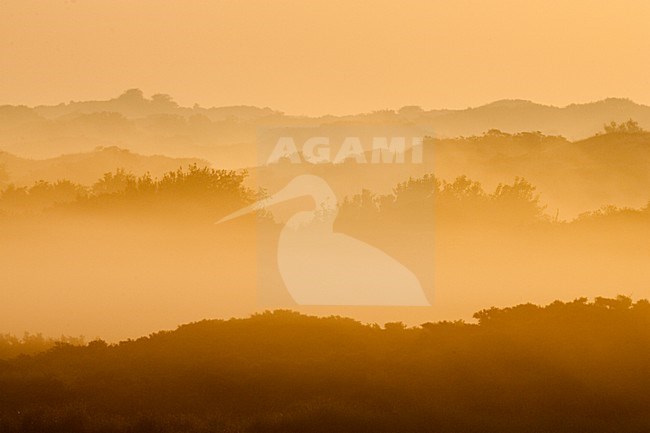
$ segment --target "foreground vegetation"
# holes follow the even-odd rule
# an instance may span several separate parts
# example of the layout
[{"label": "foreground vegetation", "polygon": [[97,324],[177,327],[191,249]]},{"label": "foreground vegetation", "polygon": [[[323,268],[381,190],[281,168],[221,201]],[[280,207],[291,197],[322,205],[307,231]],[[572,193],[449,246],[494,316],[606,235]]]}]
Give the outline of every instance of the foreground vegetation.
[{"label": "foreground vegetation", "polygon": [[453,322],[427,323],[413,329],[396,322],[381,327],[339,317],[318,318],[287,311],[266,312],[246,319],[208,320],[113,345],[98,340],[83,346],[59,344],[45,353],[0,361],[0,431],[7,432],[305,432],[576,432],[642,432],[650,428],[647,410],[650,405],[650,303],[620,296],[616,299],[577,300],[568,303],[556,302],[544,307],[527,304],[511,308],[483,310],[475,314],[476,323]]}]

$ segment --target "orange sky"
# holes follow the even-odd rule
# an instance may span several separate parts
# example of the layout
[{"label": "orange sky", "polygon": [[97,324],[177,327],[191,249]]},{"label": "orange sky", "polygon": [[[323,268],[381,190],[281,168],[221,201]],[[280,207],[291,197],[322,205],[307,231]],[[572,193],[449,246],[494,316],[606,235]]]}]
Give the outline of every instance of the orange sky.
[{"label": "orange sky", "polygon": [[504,98],[521,98],[554,105],[591,101],[610,96],[628,97],[650,105],[650,3],[646,0],[569,0],[565,1],[539,0],[373,0],[369,1],[331,0],[212,0],[84,0],[70,1],[0,0],[0,104],[51,104],[69,100],[108,99],[131,87],[141,87],[147,95],[158,92],[171,93],[180,104],[205,106],[243,104],[268,106],[294,114],[340,114],[415,104],[428,108],[465,108]]}]

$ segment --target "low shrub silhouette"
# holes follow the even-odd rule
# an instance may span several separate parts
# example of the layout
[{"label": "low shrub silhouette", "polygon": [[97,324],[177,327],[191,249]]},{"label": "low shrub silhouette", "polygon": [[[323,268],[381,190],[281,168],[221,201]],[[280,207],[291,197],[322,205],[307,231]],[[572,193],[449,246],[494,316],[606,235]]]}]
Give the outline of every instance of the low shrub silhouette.
[{"label": "low shrub silhouette", "polygon": [[477,323],[453,322],[426,323],[418,327],[366,325],[343,317],[316,318],[289,311],[264,312],[245,319],[207,320],[112,345],[97,341],[82,347],[60,344],[44,353],[0,361],[0,431],[131,432],[396,432],[549,432],[638,432],[650,429],[647,410],[650,405],[650,302],[621,296],[615,299],[598,298],[591,302],[584,298],[566,303],[558,301],[544,307],[529,304],[479,311],[475,316]]}]

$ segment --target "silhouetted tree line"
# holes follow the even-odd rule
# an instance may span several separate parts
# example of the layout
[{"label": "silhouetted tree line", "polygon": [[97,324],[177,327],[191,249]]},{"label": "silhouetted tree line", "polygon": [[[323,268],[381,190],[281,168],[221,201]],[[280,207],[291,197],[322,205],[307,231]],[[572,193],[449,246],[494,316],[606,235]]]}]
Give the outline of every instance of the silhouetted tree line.
[{"label": "silhouetted tree line", "polygon": [[650,218],[650,201],[646,206],[640,209],[635,209],[627,207],[619,207],[611,205],[602,207],[602,208],[595,211],[586,212],[581,214],[577,217],[576,222],[584,224],[605,222],[622,225],[627,225],[631,228],[630,224],[636,223],[647,224]]},{"label": "silhouetted tree line", "polygon": [[613,134],[615,133],[624,134],[645,133],[644,129],[640,127],[639,123],[635,120],[629,119],[628,121],[619,123],[613,121],[608,124],[604,124],[604,132],[607,134]]},{"label": "silhouetted tree line", "polygon": [[[192,165],[185,170],[179,169],[154,179],[149,173],[138,177],[122,169],[107,173],[89,188],[63,179],[54,183],[40,181],[29,187],[8,186],[0,192],[0,214],[35,214],[48,210],[84,210],[106,211],[141,210],[165,214],[202,215],[212,219],[249,204],[264,195],[263,191],[253,191],[245,185],[247,171],[218,170]],[[411,178],[396,185],[391,194],[376,194],[368,190],[344,199],[340,206],[339,224],[399,224],[413,228],[430,227],[433,220],[437,223],[470,224],[500,224],[511,227],[542,223],[561,223],[546,213],[534,186],[523,178],[516,177],[512,184],[499,184],[492,193],[485,191],[481,184],[463,175],[452,181],[440,180],[430,173],[421,177]],[[621,208],[606,206],[598,210],[582,214],[572,222],[630,220],[647,221],[650,216],[650,203],[642,209]]]},{"label": "silhouetted tree line", "polygon": [[493,308],[476,313],[477,323],[453,322],[426,323],[414,328],[401,324],[367,325],[342,317],[316,318],[288,311],[265,312],[246,319],[208,320],[112,345],[96,340],[80,348],[62,343],[44,353],[0,362],[0,431],[5,432],[376,432],[641,432],[650,430],[650,392],[650,302],[621,296],[615,299],[577,300],[566,303],[558,301],[544,307],[528,304],[505,309]]},{"label": "silhouetted tree line", "polygon": [[110,210],[139,209],[166,212],[184,212],[191,215],[197,211],[212,211],[212,217],[248,204],[256,197],[256,193],[246,187],[243,183],[247,175],[246,171],[217,170],[206,167],[200,167],[195,164],[187,168],[167,173],[158,180],[147,174],[138,177],[121,169],[106,174],[91,186],[87,187],[64,180],[53,183],[41,181],[29,187],[17,187],[11,184],[0,193],[0,210],[4,210],[8,213],[37,213],[49,209],[68,210]]},{"label": "silhouetted tree line", "polygon": [[545,207],[541,205],[539,195],[535,194],[535,187],[522,178],[516,178],[512,185],[499,184],[493,193],[487,193],[478,182],[473,181],[464,176],[459,177],[452,182],[441,180],[430,174],[420,178],[410,179],[397,185],[390,195],[377,195],[367,190],[344,201],[341,207],[342,218],[352,221],[376,222],[384,225],[392,221],[397,221],[410,226],[417,225],[432,225],[433,221],[445,223],[466,223],[470,222],[516,224],[527,224],[550,221],[549,217],[544,213]]},{"label": "silhouetted tree line", "polygon": [[392,194],[378,195],[368,190],[364,190],[359,194],[346,198],[341,205],[339,224],[343,227],[356,223],[375,224],[384,228],[397,223],[411,227],[431,227],[434,223],[439,226],[460,225],[501,225],[507,227],[524,227],[533,225],[584,226],[591,224],[624,226],[637,223],[645,227],[650,221],[650,203],[639,209],[609,205],[594,211],[584,212],[573,220],[568,222],[558,220],[556,215],[549,215],[546,211],[546,206],[542,204],[534,186],[523,178],[516,178],[512,184],[499,184],[493,192],[486,192],[480,183],[463,176],[457,178],[452,182],[438,179],[430,173],[420,178],[412,178],[397,185]]},{"label": "silhouetted tree line", "polygon": [[25,333],[21,338],[10,334],[0,334],[0,359],[7,359],[14,358],[20,355],[29,355],[44,352],[60,344],[77,345],[84,345],[84,337],[74,337],[62,336],[57,339],[44,337],[42,334],[33,334]]}]

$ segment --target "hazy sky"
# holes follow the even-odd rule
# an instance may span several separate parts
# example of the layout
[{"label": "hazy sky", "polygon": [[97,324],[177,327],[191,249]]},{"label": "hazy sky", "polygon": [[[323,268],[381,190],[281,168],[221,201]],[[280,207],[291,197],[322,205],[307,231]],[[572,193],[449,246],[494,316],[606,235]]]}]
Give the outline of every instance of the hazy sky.
[{"label": "hazy sky", "polygon": [[169,93],[182,105],[198,103],[203,106],[245,104],[268,106],[294,114],[313,114],[357,112],[415,104],[428,108],[465,108],[504,98],[520,98],[556,105],[597,100],[610,96],[628,97],[650,105],[650,2],[646,0],[445,0],[298,0],[210,0],[82,0],[72,1],[0,0],[0,104],[51,104],[69,100],[108,99],[128,88],[139,87],[148,95],[158,92]]}]

